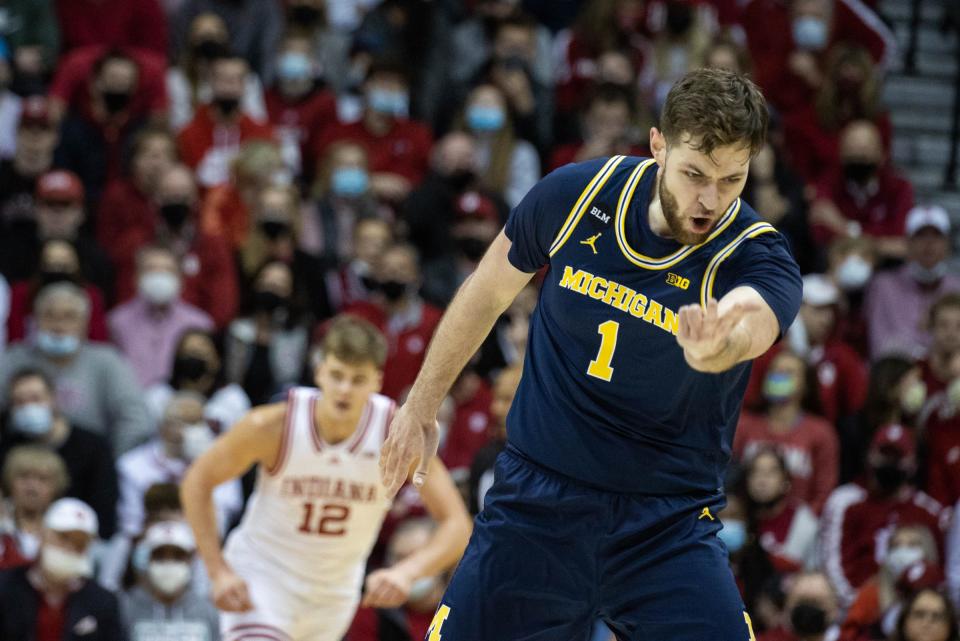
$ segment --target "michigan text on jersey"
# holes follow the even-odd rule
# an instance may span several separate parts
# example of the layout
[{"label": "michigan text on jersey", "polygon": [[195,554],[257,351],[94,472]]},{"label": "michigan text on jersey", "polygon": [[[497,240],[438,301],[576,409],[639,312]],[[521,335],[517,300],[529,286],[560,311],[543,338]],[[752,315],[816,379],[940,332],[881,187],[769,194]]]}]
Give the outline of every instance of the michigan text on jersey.
[{"label": "michigan text on jersey", "polygon": [[660,303],[633,289],[618,283],[579,269],[575,271],[569,266],[565,266],[559,285],[570,290],[602,302],[660,328],[675,335],[678,333],[679,321],[676,313]]}]

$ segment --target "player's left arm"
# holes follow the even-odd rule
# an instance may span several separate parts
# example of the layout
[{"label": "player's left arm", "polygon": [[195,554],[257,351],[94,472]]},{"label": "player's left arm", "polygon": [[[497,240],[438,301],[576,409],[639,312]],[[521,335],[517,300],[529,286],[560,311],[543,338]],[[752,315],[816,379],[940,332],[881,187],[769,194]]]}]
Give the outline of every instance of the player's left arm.
[{"label": "player's left arm", "polygon": [[407,600],[411,586],[418,578],[435,576],[451,567],[460,559],[467,544],[472,530],[472,522],[459,492],[442,462],[435,456],[430,463],[426,482],[419,490],[421,498],[429,514],[437,525],[427,545],[390,567],[372,572],[367,578],[363,605],[370,607],[397,607]]}]

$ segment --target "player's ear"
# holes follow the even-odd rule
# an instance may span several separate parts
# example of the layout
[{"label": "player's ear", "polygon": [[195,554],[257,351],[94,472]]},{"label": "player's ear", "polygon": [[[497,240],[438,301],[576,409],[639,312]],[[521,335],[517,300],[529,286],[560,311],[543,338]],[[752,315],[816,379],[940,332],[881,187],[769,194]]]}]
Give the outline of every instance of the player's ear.
[{"label": "player's ear", "polygon": [[651,126],[649,136],[650,143],[649,145],[651,152],[658,165],[664,166],[667,145],[665,137],[659,129]]}]

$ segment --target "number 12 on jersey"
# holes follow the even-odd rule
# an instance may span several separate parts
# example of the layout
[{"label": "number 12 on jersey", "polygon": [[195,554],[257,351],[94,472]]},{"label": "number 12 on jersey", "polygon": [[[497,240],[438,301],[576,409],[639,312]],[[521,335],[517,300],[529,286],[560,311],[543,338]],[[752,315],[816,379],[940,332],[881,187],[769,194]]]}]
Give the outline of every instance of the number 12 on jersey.
[{"label": "number 12 on jersey", "polygon": [[601,341],[598,353],[595,359],[590,362],[587,370],[587,374],[596,378],[609,382],[612,377],[614,369],[610,364],[612,360],[616,347],[619,328],[619,323],[612,320],[601,323],[598,327],[598,332],[601,336]]}]

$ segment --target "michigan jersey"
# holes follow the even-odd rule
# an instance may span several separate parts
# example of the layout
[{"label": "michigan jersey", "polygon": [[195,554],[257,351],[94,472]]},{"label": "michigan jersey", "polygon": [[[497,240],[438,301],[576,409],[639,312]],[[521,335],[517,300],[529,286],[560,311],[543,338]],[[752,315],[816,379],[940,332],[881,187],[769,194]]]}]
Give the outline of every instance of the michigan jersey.
[{"label": "michigan jersey", "polygon": [[511,213],[504,232],[512,242],[508,258],[516,268],[529,273],[547,267],[538,303],[532,317],[522,379],[507,421],[508,441],[524,455],[543,466],[594,487],[612,491],[662,495],[717,490],[730,457],[733,434],[751,365],[745,362],[719,374],[698,372],[688,365],[676,340],[679,307],[721,297],[739,285],[754,288],[775,313],[782,332],[791,324],[801,301],[801,277],[784,238],[740,199],[734,201],[703,244],[688,247],[656,235],[649,226],[647,210],[655,189],[658,167],[652,159],[618,156],[562,167],[538,183]]}]

